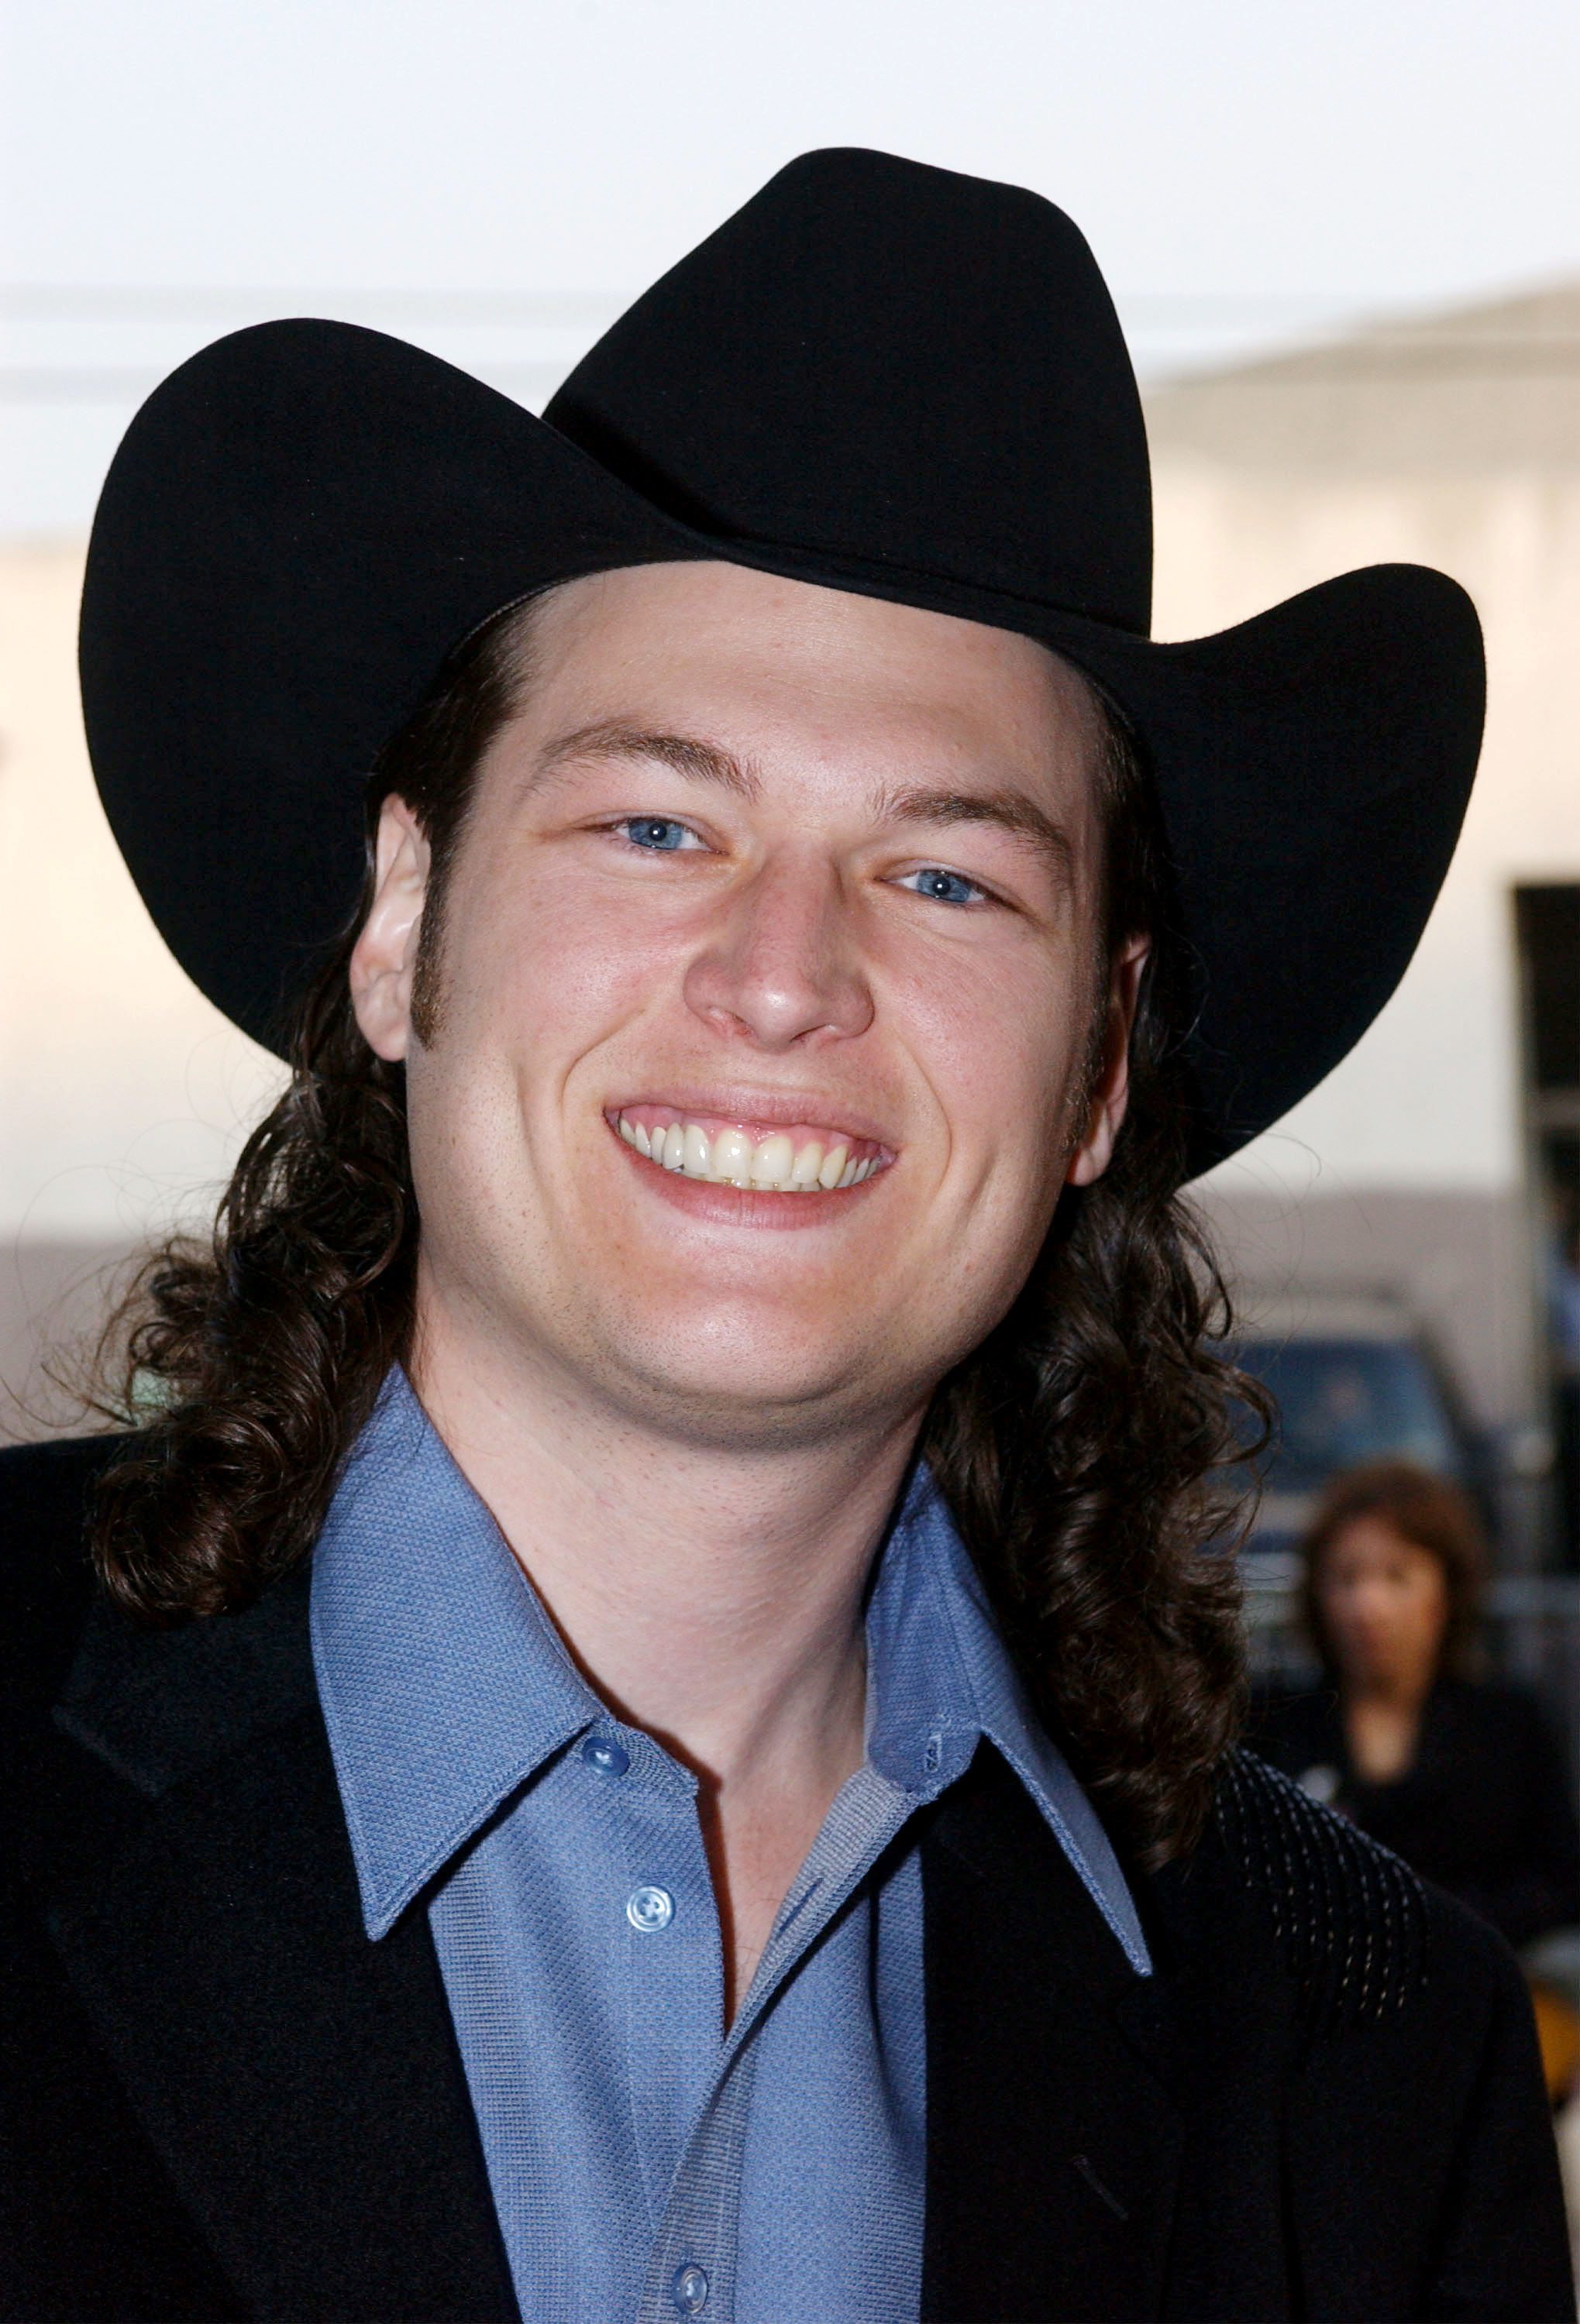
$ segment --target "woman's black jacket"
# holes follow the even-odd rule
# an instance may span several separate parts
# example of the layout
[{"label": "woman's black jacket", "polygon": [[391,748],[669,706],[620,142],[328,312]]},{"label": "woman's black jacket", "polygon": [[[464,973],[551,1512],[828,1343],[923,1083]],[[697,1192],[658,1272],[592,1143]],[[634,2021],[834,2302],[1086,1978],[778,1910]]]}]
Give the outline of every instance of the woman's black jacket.
[{"label": "woman's black jacket", "polygon": [[[379,1945],[368,1942],[308,1651],[306,1576],[289,1577],[249,1612],[161,1633],[132,1628],[94,1597],[81,1548],[83,1498],[98,1451],[89,1443],[0,1453],[6,1821],[0,2140],[0,2316],[33,2324],[93,2319],[513,2319],[516,2310],[429,1927],[420,1905]],[[1136,1978],[1017,1782],[987,1748],[937,1810],[924,1842],[929,2126],[923,2315],[1022,2324],[1039,2319],[1557,2319],[1574,2313],[1562,2204],[1528,1999],[1496,1935],[1250,1757],[1225,1774],[1215,1822],[1192,1858],[1134,1884],[1158,1973]]]},{"label": "woman's black jacket", "polygon": [[1336,1692],[1331,1684],[1273,1699],[1263,1708],[1255,1732],[1255,1748],[1283,1772],[1319,1791],[1363,1830],[1489,1921],[1516,1948],[1552,1929],[1580,1923],[1580,1838],[1562,1757],[1533,1701],[1516,1688],[1443,1679],[1435,1686],[1425,1706],[1414,1763],[1398,1780],[1376,1784],[1363,1779],[1351,1760]]}]

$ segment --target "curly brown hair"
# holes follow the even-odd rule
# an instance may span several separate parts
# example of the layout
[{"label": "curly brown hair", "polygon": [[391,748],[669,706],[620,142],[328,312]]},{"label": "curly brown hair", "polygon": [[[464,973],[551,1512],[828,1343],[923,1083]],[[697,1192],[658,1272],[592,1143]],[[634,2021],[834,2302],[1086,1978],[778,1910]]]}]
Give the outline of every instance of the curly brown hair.
[{"label": "curly brown hair", "polygon": [[1359,1518],[1377,1518],[1404,1541],[1430,1554],[1445,1577],[1446,1622],[1438,1655],[1438,1672],[1459,1678],[1474,1675],[1479,1620],[1487,1568],[1487,1548],[1483,1526],[1470,1498],[1453,1481],[1401,1461],[1380,1460],[1342,1471],[1328,1483],[1300,1546],[1303,1562],[1300,1606],[1303,1626],[1326,1670],[1335,1672],[1335,1660],[1323,1618],[1321,1599],[1323,1563],[1329,1550],[1347,1526]]},{"label": "curly brown hair", "polygon": [[[1035,1268],[1009,1315],[936,1391],[921,1439],[1036,1699],[1122,1845],[1156,1864],[1194,1845],[1243,1712],[1243,1647],[1224,1471],[1241,1456],[1226,1418],[1231,1393],[1261,1409],[1260,1392],[1214,1352],[1230,1321],[1223,1281],[1199,1222],[1179,1198],[1192,1114],[1179,1037],[1182,1001],[1159,821],[1138,751],[1118,715],[1103,704],[1108,945],[1141,932],[1153,936],[1132,1038],[1132,1103],[1108,1172],[1090,1187],[1066,1190]],[[349,1448],[411,1337],[419,1225],[408,1155],[402,1071],[370,1052],[349,1005],[348,957],[372,897],[372,841],[383,799],[401,796],[423,824],[433,862],[413,1000],[418,1024],[434,1008],[446,876],[466,822],[477,762],[531,679],[532,606],[498,614],[448,660],[426,702],[379,756],[366,788],[368,872],[357,913],[296,1011],[289,1088],[245,1146],[208,1240],[173,1240],[147,1259],[101,1342],[97,1410],[143,1423],[99,1483],[92,1537],[103,1582],[124,1609],[158,1624],[241,1609],[313,1546]]]}]

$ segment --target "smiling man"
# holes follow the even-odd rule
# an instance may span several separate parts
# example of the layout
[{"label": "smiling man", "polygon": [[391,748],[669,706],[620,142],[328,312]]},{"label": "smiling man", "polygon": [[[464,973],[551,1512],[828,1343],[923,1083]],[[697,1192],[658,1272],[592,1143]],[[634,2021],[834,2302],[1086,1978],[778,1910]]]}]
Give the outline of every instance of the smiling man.
[{"label": "smiling man", "polygon": [[4,2312],[20,2317],[633,2319],[1556,2317],[1571,2312],[1565,2230],[1528,2004],[1492,1935],[1236,1748],[1243,1652],[1216,1478],[1232,1451],[1214,1273],[1178,1187],[1274,1117],[1344,1054],[1402,973],[1452,848],[1480,737],[1480,641],[1454,586],[1414,567],[1350,576],[1217,640],[1151,646],[1145,439],[1112,308],[1080,236],[1035,198],[864,153],[797,162],[617,324],[539,421],[417,352],[337,325],[268,325],[199,356],[139,417],[106,486],[83,608],[84,701],[105,803],[153,913],[199,982],[293,1062],[291,1087],[245,1152],[210,1244],[157,1256],[123,1314],[121,1431],[5,1456],[13,1858]]}]

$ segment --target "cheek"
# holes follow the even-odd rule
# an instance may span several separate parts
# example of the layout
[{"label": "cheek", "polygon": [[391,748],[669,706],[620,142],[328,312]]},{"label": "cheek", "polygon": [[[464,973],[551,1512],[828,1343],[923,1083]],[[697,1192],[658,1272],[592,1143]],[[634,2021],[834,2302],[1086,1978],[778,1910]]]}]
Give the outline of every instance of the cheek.
[{"label": "cheek", "polygon": [[1324,1618],[1329,1628],[1336,1633],[1349,1633],[1363,1624],[1367,1618],[1368,1609],[1359,1594],[1341,1584],[1331,1585],[1321,1600]]},{"label": "cheek", "polygon": [[1417,1614],[1418,1626],[1425,1635],[1436,1637],[1446,1625],[1447,1614],[1446,1600],[1440,1585],[1435,1582],[1421,1591]]},{"label": "cheek", "polygon": [[975,975],[941,981],[909,996],[904,1016],[910,1047],[948,1124],[952,1161],[979,1180],[993,1177],[1050,1205],[1062,1183],[1072,1098],[1084,1058],[1087,1026],[1080,1006],[1061,984],[1047,977],[1003,975],[991,980]]},{"label": "cheek", "polygon": [[668,963],[664,929],[637,897],[587,896],[583,883],[557,873],[554,865],[534,863],[514,873],[507,862],[476,896],[469,922],[448,957],[447,1023],[465,1024],[476,1052],[546,1069],[549,1086],[555,1085],[580,1054],[642,1007],[664,985]]},{"label": "cheek", "polygon": [[1071,1139],[1071,1115],[1080,1059],[1076,1042],[1027,1039],[1027,1023],[1001,1011],[955,1027],[956,1038],[938,1051],[938,1072],[948,1077],[948,1108],[957,1156],[985,1187],[992,1187],[1000,1202],[1033,1210],[1039,1240],[1062,1190]]}]

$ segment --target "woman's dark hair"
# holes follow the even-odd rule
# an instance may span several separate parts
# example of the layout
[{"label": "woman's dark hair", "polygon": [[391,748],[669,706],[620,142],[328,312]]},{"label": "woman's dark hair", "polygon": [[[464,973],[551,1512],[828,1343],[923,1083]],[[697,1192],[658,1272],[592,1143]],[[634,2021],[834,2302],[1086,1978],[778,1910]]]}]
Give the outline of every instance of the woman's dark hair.
[{"label": "woman's dark hair", "polygon": [[[1209,1809],[1215,1770],[1238,1733],[1243,1687],[1238,1584],[1221,1480],[1236,1452],[1225,1413],[1231,1391],[1261,1409],[1261,1395],[1214,1351],[1229,1321],[1224,1288],[1199,1224],[1178,1197],[1190,1116],[1180,1060],[1178,952],[1169,938],[1165,859],[1149,783],[1121,720],[1104,707],[1109,946],[1141,931],[1153,936],[1133,1036],[1131,1106],[1108,1172],[1089,1187],[1066,1190],[1038,1264],[1012,1312],[936,1393],[922,1442],[1040,1707],[1120,1841],[1151,1864],[1191,1847]],[[143,1422],[99,1486],[92,1538],[100,1573],[120,1606],[153,1623],[239,1610],[311,1549],[348,1450],[411,1334],[418,1225],[408,1155],[402,1071],[373,1055],[356,1027],[346,988],[350,952],[372,895],[372,843],[383,798],[402,796],[421,821],[433,857],[412,1008],[424,1038],[437,1008],[446,876],[464,830],[477,762],[530,682],[531,606],[499,615],[449,659],[425,704],[380,755],[366,789],[369,873],[356,918],[296,1012],[289,1088],[245,1147],[208,1240],[171,1241],[146,1260],[102,1342],[97,1409],[120,1424]]]},{"label": "woman's dark hair", "polygon": [[1460,1677],[1474,1676],[1487,1558],[1483,1528],[1469,1497],[1455,1483],[1400,1461],[1378,1461],[1341,1472],[1326,1487],[1301,1546],[1303,1563],[1300,1606],[1303,1626],[1326,1672],[1336,1679],[1340,1669],[1324,1618],[1321,1601],[1325,1560],[1341,1535],[1357,1519],[1376,1519],[1407,1543],[1430,1554],[1441,1570],[1446,1586],[1446,1618],[1437,1666],[1439,1674]]}]

